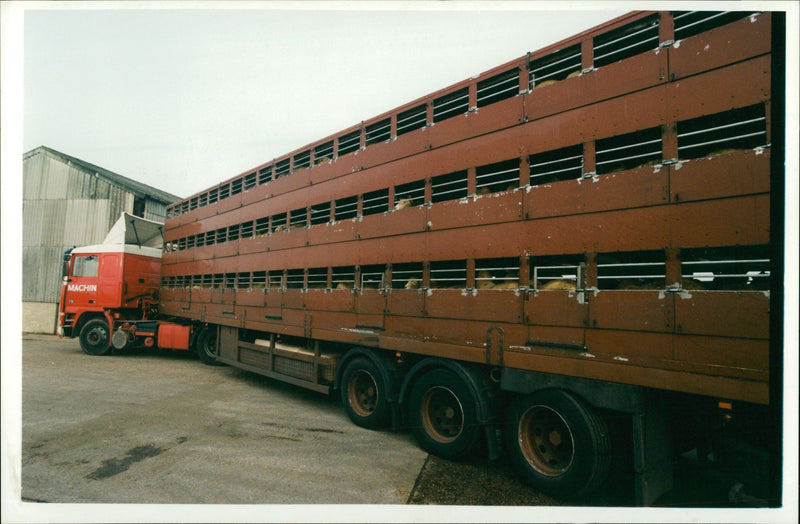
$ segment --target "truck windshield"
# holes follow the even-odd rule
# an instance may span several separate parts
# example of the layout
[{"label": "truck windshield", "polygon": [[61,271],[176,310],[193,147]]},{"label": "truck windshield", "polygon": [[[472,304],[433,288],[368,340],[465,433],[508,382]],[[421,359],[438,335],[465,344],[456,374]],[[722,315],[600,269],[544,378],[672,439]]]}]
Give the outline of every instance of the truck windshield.
[{"label": "truck windshield", "polygon": [[88,256],[78,256],[74,258],[72,276],[77,277],[96,277],[98,274],[98,257],[94,255],[90,255]]}]

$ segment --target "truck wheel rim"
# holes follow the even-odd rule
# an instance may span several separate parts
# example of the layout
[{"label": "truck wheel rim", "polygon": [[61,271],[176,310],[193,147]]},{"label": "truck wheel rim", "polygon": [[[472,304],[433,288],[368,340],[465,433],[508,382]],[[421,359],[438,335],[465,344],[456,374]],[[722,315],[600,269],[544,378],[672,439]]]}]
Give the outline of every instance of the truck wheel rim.
[{"label": "truck wheel rim", "polygon": [[370,415],[375,411],[378,400],[378,389],[374,378],[369,372],[362,370],[358,370],[351,378],[348,384],[348,398],[351,408],[360,416],[365,417]]},{"label": "truck wheel rim", "polygon": [[565,420],[555,411],[545,406],[534,406],[527,410],[520,419],[518,436],[521,451],[527,461],[535,470],[544,475],[553,477],[561,475],[569,469],[574,459],[574,442],[572,434]]},{"label": "truck wheel rim", "polygon": [[450,390],[444,387],[433,387],[426,392],[423,398],[421,406],[421,415],[422,423],[428,435],[436,441],[442,443],[453,442],[462,433],[464,416],[463,409],[457,396]]},{"label": "truck wheel rim", "polygon": [[207,335],[204,340],[202,344],[202,350],[207,356],[211,357],[216,358],[216,342],[215,337]]},{"label": "truck wheel rim", "polygon": [[86,339],[89,344],[94,347],[98,347],[105,344],[107,340],[107,335],[105,329],[98,326],[91,329],[87,332]]}]

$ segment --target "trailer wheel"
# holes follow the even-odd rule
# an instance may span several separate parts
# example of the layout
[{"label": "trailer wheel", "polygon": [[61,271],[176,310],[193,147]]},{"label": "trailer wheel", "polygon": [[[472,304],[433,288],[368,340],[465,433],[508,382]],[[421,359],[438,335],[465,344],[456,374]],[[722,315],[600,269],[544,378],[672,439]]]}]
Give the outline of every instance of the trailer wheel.
[{"label": "trailer wheel", "polygon": [[579,498],[598,488],[607,476],[610,465],[610,441],[605,423],[592,409],[569,393],[556,389],[547,389],[514,400],[507,413],[506,444],[514,467],[524,480],[537,489],[548,494],[569,499]]},{"label": "trailer wheel", "polygon": [[198,334],[195,346],[196,351],[199,358],[205,365],[222,365],[216,360],[217,356],[216,330],[213,328],[203,328],[203,330]]},{"label": "trailer wheel", "polygon": [[352,422],[359,426],[370,429],[381,429],[388,426],[391,416],[391,411],[387,398],[386,385],[380,371],[374,363],[367,358],[362,358],[353,359],[345,369],[342,376],[341,398],[344,408]]},{"label": "trailer wheel", "polygon": [[81,347],[86,354],[97,356],[107,354],[111,350],[108,324],[105,319],[94,318],[85,323],[81,329],[79,335],[79,339]]},{"label": "trailer wheel", "polygon": [[476,449],[481,440],[482,431],[477,421],[477,400],[469,386],[455,373],[447,369],[435,369],[426,373],[413,385],[409,399],[410,418],[412,431],[421,447],[430,453],[449,459],[463,458]]}]

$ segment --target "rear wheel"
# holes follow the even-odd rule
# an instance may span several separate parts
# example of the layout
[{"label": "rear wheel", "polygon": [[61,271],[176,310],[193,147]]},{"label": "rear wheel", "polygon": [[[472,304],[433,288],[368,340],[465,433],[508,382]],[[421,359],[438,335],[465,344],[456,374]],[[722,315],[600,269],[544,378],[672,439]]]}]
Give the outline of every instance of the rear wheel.
[{"label": "rear wheel", "polygon": [[96,318],[88,321],[80,330],[79,339],[81,347],[86,354],[97,356],[107,354],[111,350],[108,324],[105,319]]},{"label": "rear wheel", "polygon": [[387,427],[390,421],[391,411],[386,395],[386,384],[378,367],[369,358],[359,357],[353,360],[347,365],[342,376],[341,398],[344,408],[352,422],[356,425],[370,429],[381,429]]},{"label": "rear wheel", "polygon": [[505,434],[507,447],[514,467],[527,482],[540,491],[556,496],[570,499],[582,497],[599,487],[606,477],[610,466],[610,441],[605,423],[593,410],[571,394],[556,388],[540,391],[526,397],[519,397],[512,403],[508,412],[508,423]]},{"label": "rear wheel", "polygon": [[421,377],[412,388],[409,403],[412,431],[421,447],[430,453],[449,459],[463,458],[473,452],[480,444],[482,432],[477,420],[477,399],[469,386],[453,371],[446,369],[434,369]]},{"label": "rear wheel", "polygon": [[206,327],[198,334],[195,346],[196,351],[199,358],[205,365],[222,365],[216,360],[217,356],[217,336],[216,329]]}]

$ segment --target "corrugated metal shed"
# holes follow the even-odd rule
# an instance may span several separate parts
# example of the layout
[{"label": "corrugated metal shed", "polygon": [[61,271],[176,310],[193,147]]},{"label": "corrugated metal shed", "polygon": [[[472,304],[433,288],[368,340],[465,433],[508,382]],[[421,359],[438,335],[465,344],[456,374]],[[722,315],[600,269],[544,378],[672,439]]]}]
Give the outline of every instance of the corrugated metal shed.
[{"label": "corrugated metal shed", "polygon": [[150,220],[164,221],[166,206],[178,200],[177,196],[162,191],[76,158],[43,146],[23,154],[23,302],[57,303],[60,290],[61,261],[64,251],[70,247],[99,243],[123,211],[141,216]]}]

